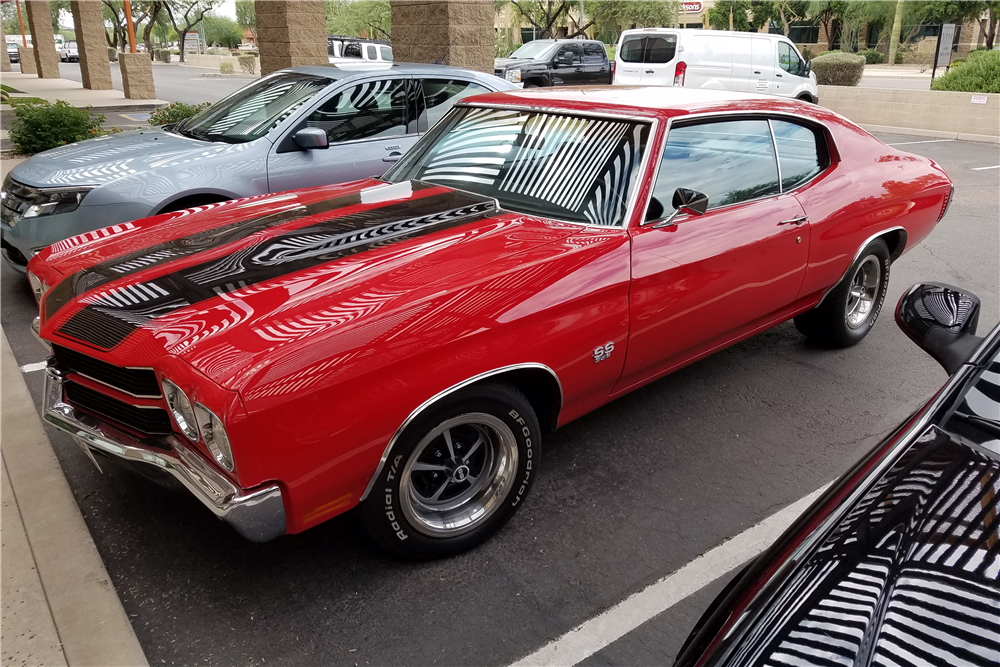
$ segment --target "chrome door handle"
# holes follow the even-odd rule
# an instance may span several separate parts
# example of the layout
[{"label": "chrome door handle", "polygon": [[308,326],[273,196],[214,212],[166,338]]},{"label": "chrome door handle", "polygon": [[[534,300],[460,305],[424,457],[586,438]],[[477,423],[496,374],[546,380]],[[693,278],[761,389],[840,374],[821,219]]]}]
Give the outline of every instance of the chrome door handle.
[{"label": "chrome door handle", "polygon": [[400,152],[393,152],[388,155],[383,157],[382,160],[384,162],[388,162],[390,163],[398,161],[402,155]]},{"label": "chrome door handle", "polygon": [[808,222],[808,216],[801,216],[796,218],[781,221],[777,223],[779,226],[791,224],[797,225],[797,226]]}]

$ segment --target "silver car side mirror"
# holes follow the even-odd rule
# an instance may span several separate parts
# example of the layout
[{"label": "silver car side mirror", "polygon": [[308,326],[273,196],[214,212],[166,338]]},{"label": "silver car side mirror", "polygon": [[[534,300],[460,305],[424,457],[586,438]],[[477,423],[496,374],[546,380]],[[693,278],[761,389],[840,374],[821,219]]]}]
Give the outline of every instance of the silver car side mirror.
[{"label": "silver car side mirror", "polygon": [[329,147],[329,143],[326,131],[319,128],[306,127],[296,132],[293,136],[293,140],[298,147],[303,150],[321,149],[325,149]]}]

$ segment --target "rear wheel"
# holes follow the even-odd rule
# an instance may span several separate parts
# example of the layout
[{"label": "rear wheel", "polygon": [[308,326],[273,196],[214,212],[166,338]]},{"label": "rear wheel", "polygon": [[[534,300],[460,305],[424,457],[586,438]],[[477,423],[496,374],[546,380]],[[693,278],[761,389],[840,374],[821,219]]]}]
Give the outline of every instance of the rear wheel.
[{"label": "rear wheel", "polygon": [[469,388],[450,396],[416,419],[399,438],[363,507],[365,529],[380,546],[399,556],[411,559],[427,559],[454,555],[480,544],[501,528],[520,507],[531,488],[540,454],[540,429],[532,407],[523,394],[511,386],[486,384]]},{"label": "rear wheel", "polygon": [[819,306],[794,318],[796,328],[812,342],[829,347],[847,347],[858,343],[869,333],[876,321],[881,310],[887,290],[890,271],[890,256],[885,241],[878,239],[868,245],[853,264],[843,280],[830,292]]}]

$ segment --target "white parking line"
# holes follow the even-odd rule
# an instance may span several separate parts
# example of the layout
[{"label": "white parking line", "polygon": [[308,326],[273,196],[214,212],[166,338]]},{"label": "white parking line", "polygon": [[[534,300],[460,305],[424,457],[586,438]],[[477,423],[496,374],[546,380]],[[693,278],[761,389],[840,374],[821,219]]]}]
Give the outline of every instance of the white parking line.
[{"label": "white parking line", "polygon": [[914,141],[894,143],[886,144],[890,146],[909,145],[914,144],[937,143],[944,142],[952,142],[956,140],[944,139],[940,139],[938,140],[930,140]]},{"label": "white parking line", "polygon": [[971,170],[979,171],[980,170],[985,170],[996,169],[1000,168],[1000,165],[996,165],[994,166],[989,166],[985,167],[973,168]]},{"label": "white parking line", "polygon": [[743,532],[696,558],[679,569],[582,624],[533,653],[514,663],[512,667],[531,667],[555,665],[575,665],[707,585],[761,553],[777,539],[785,529],[828,488],[828,484]]},{"label": "white parking line", "polygon": [[43,361],[41,362],[32,363],[21,366],[20,369],[22,373],[29,373],[43,370],[47,367],[47,362]]}]

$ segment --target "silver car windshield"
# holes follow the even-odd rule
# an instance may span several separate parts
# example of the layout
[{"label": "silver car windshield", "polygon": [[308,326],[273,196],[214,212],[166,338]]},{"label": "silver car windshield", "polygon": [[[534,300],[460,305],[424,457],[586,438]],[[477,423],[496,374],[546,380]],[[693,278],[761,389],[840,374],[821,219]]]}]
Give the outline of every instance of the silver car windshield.
[{"label": "silver car windshield", "polygon": [[251,141],[261,137],[332,82],[330,78],[297,73],[278,73],[246,87],[195,115],[167,129],[186,136],[207,141],[222,141],[230,143],[241,143]]},{"label": "silver car windshield", "polygon": [[622,225],[648,141],[650,127],[648,123],[625,119],[601,118],[505,109],[456,107],[383,178],[391,182],[414,180],[436,183],[492,197],[505,209],[562,220],[607,226]]}]

